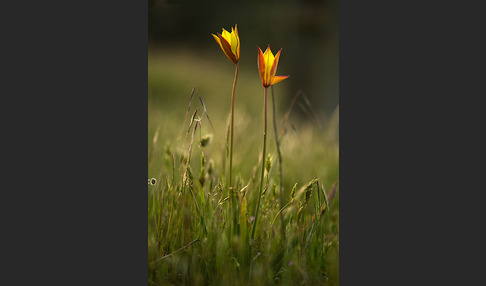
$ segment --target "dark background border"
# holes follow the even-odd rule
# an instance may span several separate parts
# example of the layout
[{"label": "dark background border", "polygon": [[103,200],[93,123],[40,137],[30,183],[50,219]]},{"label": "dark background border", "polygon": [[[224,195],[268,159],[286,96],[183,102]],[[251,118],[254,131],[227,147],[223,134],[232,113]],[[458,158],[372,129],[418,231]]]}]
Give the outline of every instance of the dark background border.
[{"label": "dark background border", "polygon": [[[145,192],[147,123],[147,3],[142,1],[81,2],[23,2],[3,7],[2,84],[2,156],[4,168],[1,207],[2,240],[1,247],[4,264],[2,279],[23,284],[48,281],[50,285],[143,285],[147,282],[146,196]],[[484,146],[483,106],[476,101],[484,96],[484,18],[480,9],[429,1],[399,3],[386,1],[340,1],[340,266],[340,280],[343,285],[430,285],[445,284],[466,285],[483,280],[481,263],[474,263],[474,258],[482,259],[484,252],[482,231],[484,202],[476,197],[484,188],[483,178]]]},{"label": "dark background border", "polygon": [[340,282],[344,285],[471,285],[484,283],[480,262],[484,257],[483,215],[478,214],[484,210],[483,201],[479,197],[484,189],[483,174],[484,150],[484,118],[483,105],[477,102],[485,93],[484,83],[485,45],[477,36],[483,34],[484,20],[477,7],[465,2],[415,1],[401,2],[379,1],[340,1],[340,268]]},{"label": "dark background border", "polygon": [[7,117],[2,111],[3,140],[8,145],[2,147],[5,181],[11,186],[2,188],[1,208],[2,236],[1,249],[4,268],[0,280],[2,285],[23,285],[36,284],[59,285],[147,285],[147,166],[147,1],[69,1],[25,1],[1,6],[3,36],[2,45],[2,110],[11,112]]}]

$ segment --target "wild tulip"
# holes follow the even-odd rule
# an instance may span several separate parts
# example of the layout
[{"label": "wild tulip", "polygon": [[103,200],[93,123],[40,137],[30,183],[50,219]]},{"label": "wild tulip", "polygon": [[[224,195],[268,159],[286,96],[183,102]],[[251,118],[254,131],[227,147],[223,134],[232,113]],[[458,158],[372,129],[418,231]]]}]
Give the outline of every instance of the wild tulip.
[{"label": "wild tulip", "polygon": [[231,33],[227,31],[223,28],[222,34],[218,33],[216,35],[212,34],[217,43],[218,43],[225,54],[233,63],[237,64],[239,60],[240,50],[240,41],[236,24],[235,27],[231,29]]},{"label": "wild tulip", "polygon": [[267,89],[271,86],[288,78],[290,76],[275,76],[277,68],[280,55],[282,49],[279,50],[275,56],[271,53],[270,44],[264,52],[264,54],[259,47],[257,47],[258,51],[257,64],[259,72],[264,89],[264,123],[263,142],[262,165],[260,188],[256,211],[255,220],[253,227],[251,238],[254,238],[259,213],[260,203],[261,198],[263,189],[263,182],[265,167],[266,140],[267,124]]},{"label": "wild tulip", "polygon": [[258,56],[257,60],[258,68],[262,82],[263,86],[266,88],[277,83],[282,81],[288,78],[290,76],[275,76],[281,51],[281,48],[274,57],[273,52],[272,54],[269,44],[264,53],[263,54],[261,50],[258,46]]},{"label": "wild tulip", "polygon": [[235,92],[238,74],[238,64],[240,53],[240,41],[236,23],[235,27],[231,29],[231,33],[227,31],[223,28],[222,33],[223,34],[217,33],[217,35],[212,34],[214,38],[221,48],[224,53],[230,61],[234,63],[236,67],[232,93],[231,106],[231,114],[230,137],[230,151],[229,174],[229,179],[228,188],[230,200],[232,204],[233,210],[234,222],[236,233],[239,228],[237,225],[237,219],[236,202],[233,195],[232,186],[232,163],[233,145],[234,123],[234,102]]}]

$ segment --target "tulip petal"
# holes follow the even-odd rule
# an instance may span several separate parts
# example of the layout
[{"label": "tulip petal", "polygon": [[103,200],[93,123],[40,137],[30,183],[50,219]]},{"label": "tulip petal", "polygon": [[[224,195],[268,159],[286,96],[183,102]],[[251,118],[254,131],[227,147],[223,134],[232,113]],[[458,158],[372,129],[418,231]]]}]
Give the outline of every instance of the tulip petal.
[{"label": "tulip petal", "polygon": [[239,36],[237,28],[237,26],[235,23],[235,32],[237,40],[237,52],[236,56],[238,60],[239,59],[240,53],[240,43]]},{"label": "tulip petal", "polygon": [[274,59],[273,53],[271,52],[270,45],[268,45],[267,49],[266,49],[264,54],[265,66],[265,84],[268,86],[270,86],[271,80],[271,69],[273,65]]},{"label": "tulip petal", "polygon": [[228,31],[223,28],[222,36],[229,42],[231,41],[231,35]]},{"label": "tulip petal", "polygon": [[275,76],[276,72],[280,55],[282,49],[280,49],[275,56],[275,57],[272,64],[270,72],[270,78],[276,77]]},{"label": "tulip petal", "polygon": [[282,81],[288,78],[290,76],[275,76],[272,81],[271,85],[273,85]]},{"label": "tulip petal", "polygon": [[265,65],[264,56],[260,48],[258,47],[257,46],[258,52],[257,62],[258,68],[262,82],[262,83],[265,87]]},{"label": "tulip petal", "polygon": [[233,29],[232,28],[231,39],[231,49],[233,54],[236,55],[237,55],[238,40],[237,39],[236,34],[235,34]]},{"label": "tulip petal", "polygon": [[221,48],[222,50],[223,48],[221,42],[218,36],[217,36],[213,34],[212,35]]},{"label": "tulip petal", "polygon": [[231,46],[228,42],[222,35],[218,33],[219,38],[221,43],[221,48],[222,46],[223,51],[230,60],[237,63],[236,56],[232,53]]}]

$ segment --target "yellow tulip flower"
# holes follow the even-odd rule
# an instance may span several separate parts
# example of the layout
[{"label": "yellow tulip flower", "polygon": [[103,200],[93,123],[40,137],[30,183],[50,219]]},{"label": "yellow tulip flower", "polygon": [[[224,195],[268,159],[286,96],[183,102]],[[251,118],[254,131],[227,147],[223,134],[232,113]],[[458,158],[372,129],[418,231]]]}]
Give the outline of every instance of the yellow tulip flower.
[{"label": "yellow tulip flower", "polygon": [[231,33],[227,31],[223,28],[222,34],[218,33],[216,37],[216,35],[212,34],[217,43],[218,43],[225,54],[228,58],[230,60],[234,63],[238,63],[239,59],[240,51],[240,40],[238,35],[237,24],[235,27],[231,29]]},{"label": "yellow tulip flower", "polygon": [[273,54],[270,49],[269,45],[263,54],[262,50],[258,47],[258,59],[257,57],[258,68],[262,82],[263,86],[267,88],[289,77],[290,76],[275,76],[276,71],[280,55],[282,49],[279,50],[275,56]]},{"label": "yellow tulip flower", "polygon": [[230,135],[229,158],[229,166],[228,185],[229,199],[231,203],[233,210],[233,214],[234,222],[233,222],[235,233],[239,233],[239,231],[236,199],[234,197],[235,190],[233,189],[232,180],[233,137],[234,129],[234,102],[236,86],[238,76],[238,72],[239,68],[238,63],[240,55],[240,41],[236,23],[235,27],[231,29],[231,33],[222,28],[222,34],[217,33],[217,35],[211,34],[220,46],[227,58],[235,64],[235,75],[233,84],[233,88],[231,100],[231,116]]}]

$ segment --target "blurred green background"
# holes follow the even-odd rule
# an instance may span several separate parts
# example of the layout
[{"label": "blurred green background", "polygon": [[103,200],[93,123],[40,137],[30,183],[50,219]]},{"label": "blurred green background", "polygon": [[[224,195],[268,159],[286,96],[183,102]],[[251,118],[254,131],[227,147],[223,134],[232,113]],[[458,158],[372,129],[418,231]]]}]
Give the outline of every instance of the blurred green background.
[{"label": "blurred green background", "polygon": [[[289,79],[275,86],[280,108],[284,110],[288,107],[294,95],[300,90],[307,96],[321,119],[326,120],[338,105],[339,84],[338,77],[338,0],[304,1],[300,0],[266,1],[201,1],[149,0],[148,25],[149,47],[149,93],[168,104],[173,100],[187,102],[191,88],[195,85],[203,97],[209,101],[223,93],[228,102],[218,99],[220,106],[226,108],[230,102],[234,66],[224,55],[210,33],[222,32],[222,28],[229,30],[237,23],[241,42],[240,73],[236,97],[236,104],[252,103],[261,98],[262,90],[257,68],[257,45],[264,51],[269,43],[273,53],[283,48],[276,75],[290,75]],[[305,115],[298,107],[295,114],[299,116]],[[178,82],[178,87],[168,84]],[[212,81],[214,77],[220,81]]]},{"label": "blurred green background", "polygon": [[[192,88],[196,90],[186,127],[195,108],[198,108],[198,117],[203,117],[201,134],[213,134],[213,141],[208,150],[221,169],[223,156],[221,149],[226,137],[227,120],[230,113],[231,97],[235,66],[224,54],[212,36],[223,29],[230,30],[237,23],[241,43],[240,66],[235,98],[235,125],[234,162],[235,174],[246,178],[250,176],[261,152],[263,113],[263,89],[257,67],[257,46],[264,50],[269,43],[274,54],[283,47],[276,75],[290,75],[290,77],[274,86],[277,111],[277,124],[280,135],[285,127],[286,133],[281,142],[284,155],[284,171],[294,169],[284,175],[286,193],[296,182],[303,183],[317,177],[326,178],[331,185],[337,178],[338,168],[339,121],[338,102],[338,0],[304,1],[183,1],[151,0],[149,4],[148,23],[148,94],[149,150],[157,129],[159,129],[158,149],[168,141],[172,144],[182,144],[176,138],[181,132]],[[273,128],[271,91],[269,88],[268,109],[268,152],[275,154],[275,144]],[[287,124],[283,124],[284,114],[288,111],[295,94],[303,92],[309,100],[312,112],[302,96],[298,98],[293,107]],[[204,115],[198,96],[203,99],[214,128],[210,126]],[[158,168],[149,168],[149,176],[158,177]]]}]

